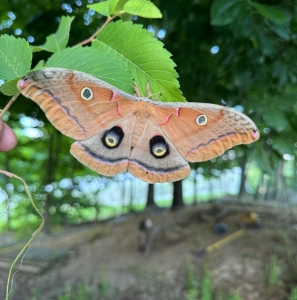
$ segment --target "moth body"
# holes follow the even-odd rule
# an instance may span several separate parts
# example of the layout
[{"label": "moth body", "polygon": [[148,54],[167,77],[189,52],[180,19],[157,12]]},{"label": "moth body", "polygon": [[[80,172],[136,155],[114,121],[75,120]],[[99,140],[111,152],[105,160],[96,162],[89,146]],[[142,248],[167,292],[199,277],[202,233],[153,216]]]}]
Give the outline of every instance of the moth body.
[{"label": "moth body", "polygon": [[22,94],[36,102],[42,109],[52,124],[65,135],[76,140],[70,151],[79,161],[101,174],[111,176],[121,172],[129,171],[135,176],[150,183],[175,181],[185,178],[190,172],[188,161],[193,162],[205,161],[221,155],[227,150],[236,145],[252,143],[260,137],[256,126],[247,116],[232,109],[213,104],[203,103],[182,103],[153,101],[147,98],[132,96],[101,80],[88,74],[77,71],[59,68],[46,68],[32,72],[18,82],[18,88]]}]

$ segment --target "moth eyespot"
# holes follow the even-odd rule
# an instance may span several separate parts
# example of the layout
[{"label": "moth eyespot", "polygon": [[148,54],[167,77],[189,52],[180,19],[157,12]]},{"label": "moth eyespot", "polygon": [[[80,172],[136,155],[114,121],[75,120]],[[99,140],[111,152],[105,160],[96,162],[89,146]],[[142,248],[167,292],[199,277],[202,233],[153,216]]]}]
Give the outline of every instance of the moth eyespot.
[{"label": "moth eyespot", "polygon": [[93,99],[93,93],[92,89],[88,87],[84,87],[81,91],[81,97],[85,100],[89,101]]},{"label": "moth eyespot", "polygon": [[162,144],[160,145],[155,145],[153,148],[153,152],[155,156],[161,157],[165,155],[167,150],[165,149],[164,148]]},{"label": "moth eyespot", "polygon": [[105,139],[106,144],[111,147],[115,147],[116,146],[118,142],[118,138],[116,137],[114,137],[110,135],[108,135]]},{"label": "moth eyespot", "polygon": [[169,148],[165,140],[162,136],[154,136],[150,141],[150,153],[156,158],[163,158],[169,154]]},{"label": "moth eyespot", "polygon": [[106,131],[102,138],[102,141],[103,145],[110,149],[118,147],[122,141],[123,137],[124,137],[124,133],[121,127],[117,126],[114,127],[110,129],[111,130]]},{"label": "moth eyespot", "polygon": [[207,116],[205,115],[199,115],[196,119],[196,123],[199,125],[205,125],[207,122]]}]

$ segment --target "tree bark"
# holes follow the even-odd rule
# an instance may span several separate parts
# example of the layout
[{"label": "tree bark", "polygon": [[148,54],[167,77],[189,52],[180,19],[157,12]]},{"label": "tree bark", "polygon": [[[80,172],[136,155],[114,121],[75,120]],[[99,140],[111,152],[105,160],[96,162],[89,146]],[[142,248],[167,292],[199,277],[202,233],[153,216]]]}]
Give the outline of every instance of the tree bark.
[{"label": "tree bark", "polygon": [[[7,214],[6,223],[6,227],[8,231],[11,229],[10,226],[10,213],[9,196],[11,196],[7,193],[6,205],[7,209],[6,216]],[[5,170],[8,172],[10,172],[10,166],[9,162],[8,153],[5,153]],[[9,182],[9,178],[8,176],[4,176],[4,180],[6,184],[6,186]]]},{"label": "tree bark", "polygon": [[245,157],[241,159],[240,163],[240,167],[242,171],[241,174],[241,178],[239,192],[239,199],[242,199],[243,197],[246,193],[245,187],[246,175],[246,169],[247,161],[246,157]]},{"label": "tree bark", "polygon": [[[49,141],[48,158],[46,171],[45,184],[46,185],[52,182],[53,164],[53,153],[54,143],[52,135],[51,134]],[[46,196],[45,205],[45,224],[44,228],[47,235],[48,234],[51,232],[51,228],[50,223],[51,222],[50,217],[50,210],[52,199],[51,200],[51,195],[49,192]]]},{"label": "tree bark", "polygon": [[253,197],[253,200],[258,201],[263,200],[259,198],[261,197],[261,193],[260,195],[260,189],[263,187],[264,183],[264,173],[262,173],[261,176],[260,181],[259,179],[258,186],[256,188],[256,192]]},{"label": "tree bark", "polygon": [[[58,165],[58,161],[61,145],[61,139],[62,135],[58,132],[55,130],[57,132],[50,134],[49,145],[48,160],[46,173],[45,184],[46,185],[52,183],[54,180],[54,175]],[[50,235],[51,231],[51,222],[50,209],[52,205],[52,194],[48,193],[46,197],[45,204],[45,233]]]},{"label": "tree bark", "polygon": [[148,192],[147,196],[146,209],[149,208],[155,207],[156,205],[154,201],[154,184],[149,183],[148,186]]},{"label": "tree bark", "polygon": [[174,210],[182,208],[184,205],[182,194],[182,180],[178,180],[180,181],[173,182],[173,200],[171,209]]},{"label": "tree bark", "polygon": [[192,206],[198,205],[199,200],[198,197],[198,192],[197,187],[198,183],[197,176],[197,172],[195,172],[195,175],[193,180],[194,188],[194,197],[192,205],[194,205]]}]

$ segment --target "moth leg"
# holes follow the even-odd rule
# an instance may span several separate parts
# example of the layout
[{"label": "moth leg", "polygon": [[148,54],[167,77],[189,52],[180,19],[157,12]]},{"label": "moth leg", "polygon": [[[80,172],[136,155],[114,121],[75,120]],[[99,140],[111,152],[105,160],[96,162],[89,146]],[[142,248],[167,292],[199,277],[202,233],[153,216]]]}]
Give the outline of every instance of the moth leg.
[{"label": "moth leg", "polygon": [[[150,85],[149,81],[147,81],[146,88],[146,93],[147,93],[146,97],[150,99],[155,101],[159,100],[159,99],[162,95],[161,91],[160,94],[159,92],[157,98],[153,99],[152,98],[153,95],[150,89]],[[141,97],[141,94],[138,86],[135,80],[134,81],[134,96],[139,97]]]},{"label": "moth leg", "polygon": [[162,93],[160,92],[156,99],[152,99],[155,101],[158,101],[159,99],[162,95]]},{"label": "moth leg", "polygon": [[152,93],[150,89],[150,84],[148,80],[146,86],[147,97],[151,99],[151,100],[158,101],[159,99],[162,95],[162,94],[163,93],[159,92],[157,97],[154,99],[152,99],[153,94]]}]

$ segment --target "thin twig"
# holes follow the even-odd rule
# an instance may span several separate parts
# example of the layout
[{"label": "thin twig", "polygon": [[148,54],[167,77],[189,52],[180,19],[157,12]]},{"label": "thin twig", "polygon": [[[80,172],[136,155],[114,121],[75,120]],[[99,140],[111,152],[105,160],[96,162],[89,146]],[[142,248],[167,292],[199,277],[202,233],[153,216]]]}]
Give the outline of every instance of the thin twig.
[{"label": "thin twig", "polygon": [[[93,41],[103,28],[115,18],[119,16],[121,13],[121,12],[111,17],[108,17],[102,26],[92,35],[87,39],[77,44],[76,46],[80,46],[84,45]],[[10,99],[10,100],[4,108],[0,113],[0,118],[2,118],[6,112],[10,107],[14,101],[20,94],[21,93],[18,93]]]},{"label": "thin twig", "polygon": [[[30,192],[26,183],[23,179],[16,175],[6,171],[0,169],[0,174],[3,174],[9,177],[19,179],[23,184],[26,192],[34,209],[41,218],[41,223],[37,229],[33,234],[29,240],[24,246],[18,254],[11,266],[9,271],[6,288],[6,296],[5,300],[8,300],[12,287],[12,281],[10,286],[11,276],[13,268],[16,263],[26,249],[28,250],[30,245],[35,238],[44,226],[45,220],[44,216],[40,212],[35,204]],[[76,46],[80,46],[84,45],[93,41],[103,28],[115,18],[119,16],[123,12],[121,12],[111,17],[108,17],[102,26],[92,35],[87,39],[77,44]],[[0,118],[2,118],[19,95],[20,95],[20,91],[19,93],[12,97],[10,100],[0,113]],[[23,256],[21,263],[21,266],[23,261]]]},{"label": "thin twig", "polygon": [[14,95],[3,109],[0,113],[0,118],[2,118],[6,112],[7,112],[10,107],[14,102],[16,99],[20,94],[20,91],[18,94]]},{"label": "thin twig", "polygon": [[115,18],[120,15],[120,14],[121,13],[117,14],[111,17],[108,17],[102,26],[92,35],[87,39],[77,44],[76,46],[81,46],[86,44],[92,42],[104,27]]},{"label": "thin twig", "polygon": [[6,288],[6,296],[5,300],[9,300],[8,299],[10,292],[10,281],[13,268],[15,264],[24,252],[42,229],[45,222],[45,220],[43,216],[35,204],[28,187],[25,181],[20,177],[12,173],[2,170],[0,170],[0,174],[1,173],[9,177],[18,179],[19,180],[23,183],[25,190],[27,194],[34,209],[41,218],[41,223],[37,229],[29,240],[24,246],[15,259],[12,264],[9,271]]},{"label": "thin twig", "polygon": [[30,248],[30,247],[29,245],[21,260],[20,265],[18,270],[14,272],[13,276],[12,274],[11,285],[10,290],[7,296],[7,300],[8,298],[8,297],[10,294],[12,290],[13,282],[15,274],[19,272],[21,270],[23,263],[23,261]]}]

